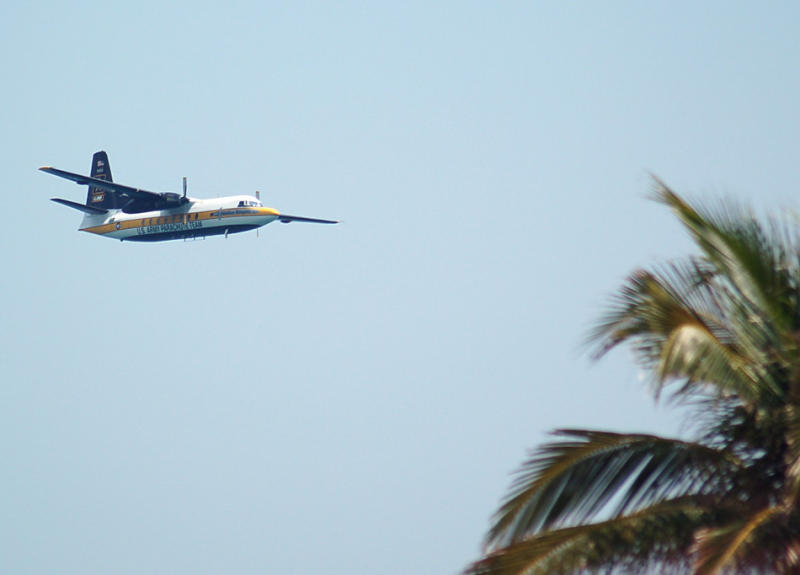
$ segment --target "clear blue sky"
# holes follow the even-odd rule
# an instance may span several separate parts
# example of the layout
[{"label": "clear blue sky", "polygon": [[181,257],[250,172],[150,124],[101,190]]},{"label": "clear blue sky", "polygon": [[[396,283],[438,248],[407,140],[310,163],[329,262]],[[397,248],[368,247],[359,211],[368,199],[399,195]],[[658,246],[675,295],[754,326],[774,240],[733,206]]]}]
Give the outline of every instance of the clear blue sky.
[{"label": "clear blue sky", "polygon": [[[693,198],[732,196],[772,211],[797,209],[800,78],[799,8],[790,2],[367,3],[25,3],[13,0],[0,6],[0,49],[4,224],[0,229],[4,273],[0,277],[0,572],[19,574],[325,573],[454,574],[478,556],[484,531],[525,452],[555,427],[573,426],[680,434],[679,416],[665,405],[653,406],[628,352],[592,365],[580,343],[612,291],[634,267],[687,253],[689,243],[665,209],[645,199],[651,171]],[[86,189],[36,171],[43,164],[83,173],[96,150],[107,150],[116,181],[157,191],[177,190],[188,175],[190,194],[203,197],[261,191],[265,203],[291,214],[344,219],[340,226],[271,225],[255,233],[188,243],[123,244],[77,232],[80,214],[48,201],[53,196],[82,201]]]}]

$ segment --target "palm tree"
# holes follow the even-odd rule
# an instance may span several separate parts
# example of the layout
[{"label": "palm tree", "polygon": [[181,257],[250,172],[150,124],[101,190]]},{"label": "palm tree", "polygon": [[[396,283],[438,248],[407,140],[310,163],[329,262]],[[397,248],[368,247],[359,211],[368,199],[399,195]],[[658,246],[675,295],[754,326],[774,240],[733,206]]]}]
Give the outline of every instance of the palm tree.
[{"label": "palm tree", "polygon": [[690,440],[592,430],[563,429],[556,431],[554,440],[536,449],[520,469],[487,535],[485,556],[467,569],[468,574],[647,573],[800,573],[800,244],[798,233],[783,220],[760,220],[741,207],[728,202],[709,210],[690,204],[657,180],[656,199],[671,208],[691,235],[701,255],[632,273],[614,298],[606,315],[589,337],[597,358],[622,343],[630,344],[643,368],[652,375],[655,398],[665,391],[688,407],[694,437]]}]

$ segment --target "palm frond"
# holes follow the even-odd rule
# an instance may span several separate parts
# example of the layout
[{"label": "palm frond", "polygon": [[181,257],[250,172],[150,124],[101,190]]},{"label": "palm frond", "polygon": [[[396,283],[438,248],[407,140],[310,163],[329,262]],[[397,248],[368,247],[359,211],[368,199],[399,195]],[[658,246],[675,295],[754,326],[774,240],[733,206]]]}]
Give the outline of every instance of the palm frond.
[{"label": "palm frond", "polygon": [[766,338],[762,325],[737,321],[739,314],[715,287],[712,270],[700,260],[690,260],[686,263],[668,265],[657,271],[640,270],[631,275],[613,301],[608,313],[590,334],[588,341],[596,346],[595,356],[599,357],[621,343],[630,342],[644,366],[653,372],[657,396],[670,381],[683,381],[684,385],[677,391],[678,395],[690,395],[697,391],[704,391],[702,384],[713,384],[723,394],[736,394],[748,403],[775,402],[782,392],[764,369]]},{"label": "palm frond", "polygon": [[487,556],[470,567],[468,574],[509,575],[664,572],[670,569],[702,575],[800,572],[800,227],[785,225],[781,219],[758,220],[752,213],[728,201],[712,209],[688,203],[657,179],[656,199],[674,211],[701,251],[697,256],[631,274],[615,297],[607,314],[589,336],[597,358],[621,344],[630,344],[642,366],[652,375],[656,397],[668,388],[674,398],[688,402],[695,410],[693,442],[642,434],[625,434],[587,430],[560,430],[556,439],[538,448],[519,469],[486,538]]},{"label": "palm frond", "polygon": [[719,205],[715,210],[696,208],[672,191],[664,182],[654,177],[656,185],[655,198],[672,209],[690,233],[706,257],[738,293],[754,306],[757,315],[765,316],[780,329],[786,329],[792,324],[796,310],[796,305],[791,305],[787,298],[797,287],[789,270],[797,268],[797,242],[794,235],[774,222],[763,224],[751,214],[729,200]]},{"label": "palm frond", "polygon": [[[768,525],[771,520],[784,514],[783,508],[772,506],[758,511],[751,516],[742,518],[719,527],[704,530],[698,533],[695,548],[696,559],[695,568],[695,575],[713,575],[738,567],[741,572],[753,572],[758,565],[762,569],[770,569],[769,562],[765,562],[761,556],[758,561],[748,564],[746,553],[749,547],[753,549],[753,540],[758,536],[758,531]],[[763,555],[763,547],[758,554]]]},{"label": "palm frond", "polygon": [[689,549],[692,544],[692,532],[715,521],[720,514],[702,497],[686,497],[655,504],[628,515],[600,522],[549,530],[526,538],[494,552],[469,567],[465,573],[469,575],[532,575],[547,574],[558,575],[585,573],[608,572],[613,567],[615,573],[641,573],[647,571],[646,566],[657,567],[659,573],[685,573],[689,564]]},{"label": "palm frond", "polygon": [[700,444],[642,434],[623,434],[586,430],[561,430],[555,433],[565,440],[542,445],[521,467],[506,499],[495,517],[487,538],[487,546],[495,547],[515,542],[541,530],[589,520],[616,498],[617,504],[615,515],[677,495],[707,492],[740,466],[738,460],[729,453]]},{"label": "palm frond", "polygon": [[798,391],[793,385],[792,395],[792,399],[786,409],[786,426],[785,439],[787,447],[786,461],[787,467],[786,475],[787,479],[788,498],[792,505],[796,505],[800,504],[800,399],[797,395]]}]

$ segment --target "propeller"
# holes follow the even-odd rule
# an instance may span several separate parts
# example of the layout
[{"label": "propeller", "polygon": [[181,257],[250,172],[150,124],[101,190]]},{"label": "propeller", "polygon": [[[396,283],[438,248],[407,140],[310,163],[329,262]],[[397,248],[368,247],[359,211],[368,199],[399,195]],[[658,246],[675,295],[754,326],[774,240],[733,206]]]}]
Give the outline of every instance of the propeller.
[{"label": "propeller", "polygon": [[172,192],[161,192],[158,199],[154,203],[153,205],[155,209],[168,209],[183,205],[189,202],[187,195],[187,178],[183,176],[183,195]]}]

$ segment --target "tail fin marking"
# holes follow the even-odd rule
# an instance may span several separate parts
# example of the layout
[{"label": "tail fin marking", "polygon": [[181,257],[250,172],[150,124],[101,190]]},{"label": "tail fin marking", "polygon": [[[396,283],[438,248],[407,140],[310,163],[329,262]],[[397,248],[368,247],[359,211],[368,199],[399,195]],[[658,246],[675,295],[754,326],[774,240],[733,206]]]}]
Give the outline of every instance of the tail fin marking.
[{"label": "tail fin marking", "polygon": [[[116,193],[90,185],[88,189],[87,196],[86,205],[91,207],[103,209],[118,209]],[[93,155],[90,175],[94,178],[113,182],[108,156],[105,151],[98,151]]]}]

